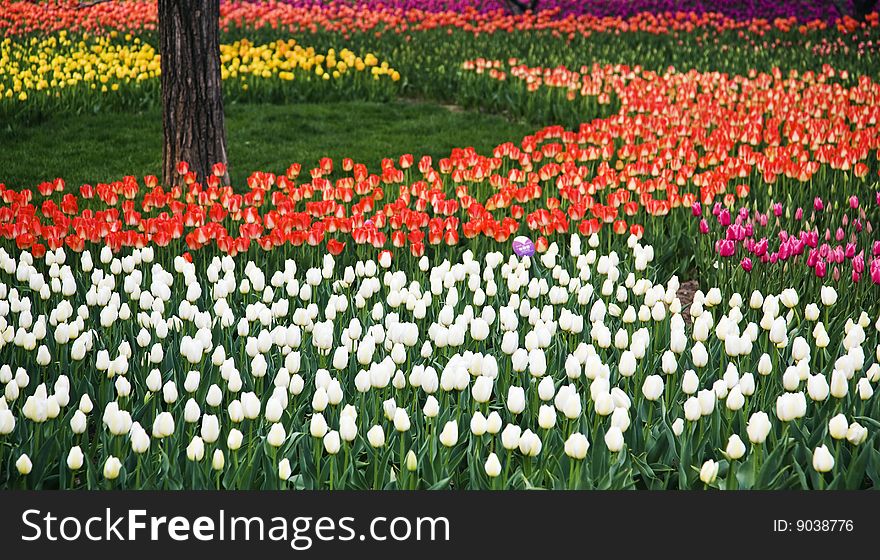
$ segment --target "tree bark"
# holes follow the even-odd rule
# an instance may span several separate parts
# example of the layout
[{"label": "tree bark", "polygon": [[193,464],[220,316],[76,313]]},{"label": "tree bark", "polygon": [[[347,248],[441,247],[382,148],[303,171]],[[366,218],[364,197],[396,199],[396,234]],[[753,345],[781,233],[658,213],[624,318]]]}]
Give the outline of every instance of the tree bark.
[{"label": "tree bark", "polygon": [[[219,43],[219,0],[158,0],[158,13],[159,19],[164,142],[163,151],[163,185],[170,186],[180,183],[182,178],[177,172],[178,163],[184,161],[189,165],[189,170],[195,172],[199,181],[205,181],[215,163],[227,164],[227,150],[221,80]],[[221,178],[228,184],[228,174]]]}]

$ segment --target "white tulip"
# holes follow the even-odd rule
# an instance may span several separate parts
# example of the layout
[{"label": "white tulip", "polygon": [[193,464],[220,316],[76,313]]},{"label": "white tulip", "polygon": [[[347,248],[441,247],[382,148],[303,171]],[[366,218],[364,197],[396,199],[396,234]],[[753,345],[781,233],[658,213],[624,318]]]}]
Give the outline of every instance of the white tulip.
[{"label": "white tulip", "polygon": [[700,480],[708,485],[713,483],[716,479],[719,468],[719,464],[712,460],[707,460],[702,466],[700,470]]},{"label": "white tulip", "polygon": [[383,428],[379,425],[374,425],[367,433],[367,437],[368,441],[372,447],[377,448],[385,446],[385,436]]},{"label": "white tulip", "polygon": [[622,431],[617,426],[613,426],[605,433],[604,440],[608,450],[614,453],[618,452],[622,449],[624,442]]},{"label": "white tulip", "polygon": [[814,450],[812,461],[813,468],[820,473],[825,473],[830,471],[833,469],[835,462],[834,458],[831,454],[826,445],[822,445]]},{"label": "white tulip", "polygon": [[734,434],[729,437],[725,452],[728,458],[732,460],[737,460],[741,458],[745,455],[746,449],[745,445],[741,439],[737,434]]},{"label": "white tulip", "polygon": [[575,432],[570,435],[564,444],[564,451],[568,457],[578,460],[582,460],[585,459],[589,447],[589,443],[586,437],[582,434]]}]

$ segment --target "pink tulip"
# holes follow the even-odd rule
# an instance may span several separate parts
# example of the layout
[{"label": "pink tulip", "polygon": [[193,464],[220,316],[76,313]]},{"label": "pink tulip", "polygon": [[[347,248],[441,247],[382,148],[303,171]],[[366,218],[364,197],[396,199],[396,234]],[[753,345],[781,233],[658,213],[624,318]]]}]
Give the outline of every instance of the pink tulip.
[{"label": "pink tulip", "polygon": [[780,203],[773,203],[772,208],[773,212],[776,217],[781,217],[782,215],[782,204]]}]

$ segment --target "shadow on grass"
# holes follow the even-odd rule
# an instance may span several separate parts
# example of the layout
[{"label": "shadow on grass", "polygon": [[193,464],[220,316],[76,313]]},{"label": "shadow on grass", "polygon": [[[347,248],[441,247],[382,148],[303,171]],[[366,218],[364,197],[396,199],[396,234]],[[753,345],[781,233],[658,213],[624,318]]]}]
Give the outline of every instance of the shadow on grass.
[{"label": "shadow on grass", "polygon": [[[436,159],[448,156],[452,148],[472,146],[483,153],[506,141],[518,141],[539,128],[534,125],[512,122],[500,116],[466,111],[456,111],[431,103],[400,101],[389,103],[344,102],[285,105],[263,104],[234,104],[227,107],[227,132],[233,185],[240,186],[253,171],[284,172],[291,163],[301,162],[304,169],[314,166],[321,157],[330,157],[337,161],[349,157],[377,171],[382,158],[410,153],[415,156],[430,155]],[[54,116],[30,127],[0,131],[0,182],[12,188],[34,187],[41,182],[61,177],[70,185],[113,181],[127,175],[141,176],[161,173],[162,124],[160,110],[137,112]]]}]

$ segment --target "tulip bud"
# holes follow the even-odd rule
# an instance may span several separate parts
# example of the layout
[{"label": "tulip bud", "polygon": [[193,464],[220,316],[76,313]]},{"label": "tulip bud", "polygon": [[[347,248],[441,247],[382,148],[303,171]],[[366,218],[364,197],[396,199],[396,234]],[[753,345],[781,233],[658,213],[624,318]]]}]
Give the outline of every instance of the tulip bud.
[{"label": "tulip bud", "polygon": [[278,475],[280,480],[285,481],[289,480],[292,474],[292,471],[289,459],[284,458],[280,461],[278,465]]},{"label": "tulip bud", "polygon": [[512,424],[507,424],[501,434],[503,447],[509,451],[516,449],[519,445],[521,434],[521,428]]},{"label": "tulip bud", "polygon": [[69,469],[74,471],[79,470],[82,466],[84,462],[84,455],[80,446],[75,446],[69,450],[67,461],[67,465]]},{"label": "tulip bud", "polygon": [[375,448],[379,448],[385,446],[385,436],[383,428],[379,425],[374,425],[367,433],[367,438],[370,445]]},{"label": "tulip bud", "polygon": [[104,478],[108,480],[115,480],[119,475],[122,466],[120,460],[113,456],[109,456],[104,465],[103,474]]},{"label": "tulip bud", "polygon": [[831,286],[823,286],[820,291],[820,297],[822,304],[828,307],[832,306],[836,303],[838,295],[835,289]]},{"label": "tulip bud", "polygon": [[523,387],[510,386],[508,391],[507,400],[507,407],[510,412],[515,415],[522,413],[524,411],[526,404],[525,393]]},{"label": "tulip bud", "polygon": [[487,475],[491,478],[495,478],[499,476],[501,472],[502,468],[501,464],[496,454],[493,452],[489,454],[489,455],[485,463],[484,468]]},{"label": "tulip bud", "polygon": [[697,420],[701,417],[701,413],[700,404],[697,397],[690,396],[684,403],[684,408],[685,418],[689,421],[693,422]]},{"label": "tulip bud", "polygon": [[432,418],[436,417],[439,413],[439,403],[433,395],[429,395],[423,408],[423,414],[428,418]]},{"label": "tulip bud", "polygon": [[682,380],[682,390],[685,394],[692,395],[696,393],[699,389],[699,379],[695,372],[689,369],[684,374]]},{"label": "tulip bud", "polygon": [[323,442],[326,452],[331,455],[335,455],[339,452],[341,445],[340,434],[336,430],[332,430],[327,432],[323,438]]},{"label": "tulip bud", "polygon": [[829,420],[829,434],[834,439],[841,440],[846,438],[847,432],[849,425],[847,418],[844,414],[838,414]]},{"label": "tulip bud", "polygon": [[439,437],[441,443],[447,447],[451,447],[455,445],[458,439],[458,429],[456,421],[453,420],[446,423]]},{"label": "tulip bud", "polygon": [[212,458],[212,469],[216,471],[222,471],[225,466],[225,457],[223,451],[220,449],[215,449]]},{"label": "tulip bud", "polygon": [[409,472],[415,472],[418,467],[418,462],[417,457],[414,451],[410,449],[407,454],[405,460],[405,466]]},{"label": "tulip bud", "polygon": [[752,414],[747,423],[747,432],[750,442],[754,444],[763,444],[769,434],[772,426],[768,415],[764,411],[759,411]]},{"label": "tulip bud", "polygon": [[[482,404],[488,402],[491,398],[493,386],[493,379],[481,375],[476,380],[471,391],[475,402]],[[544,379],[550,379],[549,377]],[[552,379],[551,381],[551,387],[552,385]]]},{"label": "tulip bud", "polygon": [[503,422],[500,415],[497,411],[493,411],[488,415],[486,429],[489,434],[495,435],[501,431]]},{"label": "tulip bud", "polygon": [[148,435],[145,430],[136,423],[137,429],[133,428],[130,435],[132,451],[137,454],[143,454],[150,448],[150,440]]},{"label": "tulip bud", "polygon": [[578,460],[583,460],[586,456],[589,447],[589,443],[586,437],[582,434],[576,432],[571,434],[564,444],[564,452],[569,457]]},{"label": "tulip bud", "polygon": [[700,408],[700,415],[707,416],[713,412],[717,398],[715,392],[710,390],[702,390],[698,392],[697,397]]},{"label": "tulip bud", "polygon": [[411,425],[410,419],[407,412],[404,408],[397,408],[394,417],[393,422],[395,429],[399,432],[405,432],[410,429]]},{"label": "tulip bud", "polygon": [[682,418],[676,418],[672,425],[672,428],[674,435],[679,436],[683,433],[684,429],[684,422]]},{"label": "tulip bud", "polygon": [[187,423],[195,423],[199,420],[201,413],[200,409],[195,399],[191,398],[187,400],[184,411],[184,421]]},{"label": "tulip bud", "polygon": [[858,381],[857,385],[857,389],[859,394],[859,398],[863,401],[869,400],[874,395],[874,391],[871,385],[868,377],[863,377]]},{"label": "tulip bud", "polygon": [[201,437],[195,435],[186,449],[186,454],[189,461],[198,462],[204,458],[205,448],[204,442]]},{"label": "tulip bud", "polygon": [[484,415],[480,411],[476,411],[472,417],[470,423],[470,427],[471,431],[475,436],[479,437],[486,433],[488,426],[488,422]]},{"label": "tulip bud", "polygon": [[772,363],[769,355],[765,353],[760,356],[758,367],[758,372],[762,375],[769,375],[772,370]]},{"label": "tulip bud", "polygon": [[350,442],[355,441],[357,434],[357,426],[355,418],[348,416],[342,416],[340,420],[340,436],[343,441]]},{"label": "tulip bud", "polygon": [[548,430],[555,426],[556,422],[556,414],[555,410],[552,406],[542,405],[539,410],[538,423],[541,428]]},{"label": "tulip bud", "polygon": [[612,425],[606,433],[604,439],[606,445],[609,451],[613,453],[619,452],[622,448],[624,444],[623,434],[619,428]]},{"label": "tulip bud", "polygon": [[84,433],[87,427],[87,418],[85,414],[80,410],[76,410],[73,416],[70,421],[70,428],[74,434],[80,434]]},{"label": "tulip bud", "polygon": [[737,411],[741,409],[744,405],[745,401],[744,397],[738,385],[730,391],[727,397],[726,402],[726,406],[729,410],[733,411]]},{"label": "tulip bud", "polygon": [[836,398],[843,398],[847,396],[848,392],[848,382],[845,372],[836,369],[832,371],[830,389],[831,395]]},{"label": "tulip bud", "polygon": [[322,413],[315,413],[310,420],[310,433],[312,437],[319,438],[323,438],[328,430],[328,426]]},{"label": "tulip bud", "polygon": [[172,435],[175,430],[174,420],[172,416],[169,412],[163,412],[158,415],[154,421],[152,431],[153,437],[160,438],[164,438]]},{"label": "tulip bud", "polygon": [[814,451],[812,462],[813,467],[817,472],[822,473],[828,472],[833,469],[835,462],[834,458],[831,454],[826,445],[819,446]]},{"label": "tulip bud", "polygon": [[234,428],[230,430],[230,431],[227,437],[227,448],[232,451],[236,451],[241,447],[243,439],[243,434],[238,429]]},{"label": "tulip bud", "polygon": [[658,375],[649,375],[645,380],[643,384],[642,391],[643,394],[648,401],[656,401],[662,396],[664,389],[664,383],[662,378]]},{"label": "tulip bud", "polygon": [[733,460],[737,460],[743,457],[746,451],[746,447],[741,439],[737,434],[732,434],[728,440],[726,448],[726,454],[729,459]]},{"label": "tulip bud", "polygon": [[543,401],[547,401],[552,400],[555,394],[555,389],[552,377],[544,377],[538,385],[538,390],[539,398]]},{"label": "tulip bud", "polygon": [[700,480],[708,485],[713,483],[716,479],[719,468],[719,464],[713,460],[707,460],[700,469]]}]

